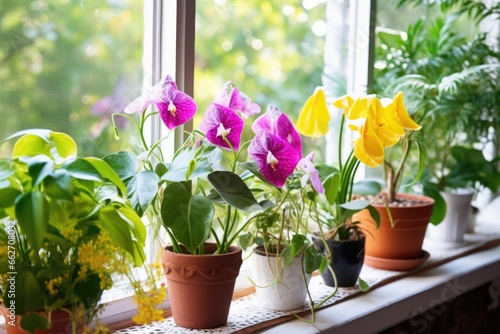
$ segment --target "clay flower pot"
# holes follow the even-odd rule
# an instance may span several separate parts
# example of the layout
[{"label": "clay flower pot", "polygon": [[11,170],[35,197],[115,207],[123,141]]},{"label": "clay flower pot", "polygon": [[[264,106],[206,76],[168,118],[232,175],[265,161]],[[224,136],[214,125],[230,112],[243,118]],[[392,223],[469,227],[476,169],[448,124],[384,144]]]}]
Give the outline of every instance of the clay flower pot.
[{"label": "clay flower pot", "polygon": [[258,306],[268,309],[280,311],[289,311],[302,308],[306,304],[307,296],[307,286],[312,275],[307,274],[304,281],[302,257],[296,257],[289,266],[285,266],[280,258],[276,259],[276,254],[266,254],[262,247],[257,247],[251,257],[252,271],[252,280],[255,284],[257,301]]},{"label": "clay flower pot", "polygon": [[[365,263],[376,268],[392,270],[409,270],[421,264],[429,255],[421,249],[428,224],[433,211],[434,201],[431,197],[411,194],[398,194],[396,198],[412,200],[419,203],[409,206],[397,206],[389,205],[391,215],[396,225],[392,227],[387,210],[385,205],[372,203],[379,213],[381,217],[381,226],[376,230],[376,226],[367,209],[353,215],[353,220],[362,222],[360,226],[364,229],[366,237],[365,250]],[[389,260],[396,260],[393,266]]]},{"label": "clay flower pot", "polygon": [[206,243],[204,247],[205,255],[182,254],[173,252],[171,247],[167,247],[162,254],[163,269],[167,280],[168,293],[171,303],[172,314],[175,322],[178,326],[193,329],[215,328],[226,324],[235,283],[242,263],[242,251],[239,247],[231,246],[228,253],[214,255],[216,244]]},{"label": "clay flower pot", "polygon": [[[65,311],[61,310],[56,310],[51,312],[51,328],[48,330],[36,330],[34,334],[69,334],[73,333],[72,328],[72,322],[69,313]],[[8,309],[7,309],[3,303],[0,303],[0,312],[3,316],[5,321],[6,334],[28,334],[29,332],[22,329],[20,323],[22,316],[20,315],[14,314]]]}]

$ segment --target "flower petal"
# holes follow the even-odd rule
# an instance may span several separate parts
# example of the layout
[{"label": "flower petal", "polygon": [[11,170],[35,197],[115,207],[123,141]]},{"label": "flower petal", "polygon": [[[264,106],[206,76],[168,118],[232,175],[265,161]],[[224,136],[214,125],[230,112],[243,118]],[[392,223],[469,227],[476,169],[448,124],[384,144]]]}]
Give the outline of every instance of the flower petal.
[{"label": "flower petal", "polygon": [[[225,138],[230,142],[233,149],[238,150],[240,145],[241,135],[243,129],[244,123],[243,119],[235,112],[231,109],[216,103],[212,103],[208,107],[200,124],[199,129],[205,134],[208,141],[217,146],[225,148],[231,148],[224,138]],[[220,133],[221,125],[224,130],[223,133]]]},{"label": "flower petal", "polygon": [[355,141],[354,148],[354,154],[359,160],[365,164],[370,167],[376,167],[383,163],[385,154],[384,147],[382,142],[375,133],[374,128],[374,124],[367,120],[360,130],[360,137]]},{"label": "flower petal", "polygon": [[300,136],[296,130],[288,116],[277,107],[273,105],[269,105],[266,111],[266,113],[257,118],[252,125],[252,130],[257,134],[262,131],[266,131],[278,136],[281,139],[292,145],[299,155],[302,156],[302,145]]},{"label": "flower petal", "polygon": [[300,160],[297,165],[306,173],[301,179],[301,184],[303,188],[308,179],[311,180],[312,187],[319,193],[324,193],[325,190],[320,179],[319,174],[312,161],[315,152],[311,152],[307,157]]},{"label": "flower petal", "polygon": [[299,115],[296,126],[299,133],[309,137],[315,138],[323,136],[328,132],[330,117],[327,107],[325,95],[322,87],[318,87],[312,95],[306,101]]},{"label": "flower petal", "polygon": [[263,176],[272,184],[278,187],[282,187],[285,183],[287,179],[293,172],[300,158],[295,149],[285,141],[268,132],[262,131],[255,136],[248,148],[248,153],[250,157],[256,161]]},{"label": "flower petal", "polygon": [[167,91],[163,101],[156,102],[161,118],[168,129],[172,130],[178,126],[183,124],[192,119],[197,110],[197,104],[190,96],[183,92],[172,88]]},{"label": "flower petal", "polygon": [[378,99],[373,99],[370,104],[367,116],[366,122],[373,124],[374,133],[381,141],[384,147],[388,147],[398,143],[401,138],[405,133],[403,128],[397,123],[395,121],[387,111],[387,109],[382,107],[381,101]]},{"label": "flower petal", "polygon": [[420,130],[421,126],[416,123],[410,116],[404,104],[403,94],[402,92],[398,92],[391,103],[385,107],[391,112],[391,117],[400,125],[405,129],[414,130]]},{"label": "flower petal", "polygon": [[233,110],[238,113],[243,117],[246,118],[252,115],[260,113],[261,109],[259,105],[251,102],[250,98],[246,95],[238,90],[234,84],[230,81],[225,83],[222,89],[215,99],[214,98],[214,103],[220,104]]}]

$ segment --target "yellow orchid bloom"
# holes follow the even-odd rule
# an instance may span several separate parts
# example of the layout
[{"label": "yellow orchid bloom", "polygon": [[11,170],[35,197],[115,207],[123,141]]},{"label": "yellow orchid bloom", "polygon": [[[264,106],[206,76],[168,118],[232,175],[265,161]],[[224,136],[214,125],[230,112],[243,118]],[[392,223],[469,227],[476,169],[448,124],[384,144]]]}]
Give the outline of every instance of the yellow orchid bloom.
[{"label": "yellow orchid bloom", "polygon": [[322,87],[318,87],[313,94],[307,99],[299,115],[296,126],[297,131],[303,135],[313,138],[322,137],[328,133],[330,117],[327,107],[325,95]]},{"label": "yellow orchid bloom", "polygon": [[390,104],[386,106],[391,114],[391,118],[401,126],[405,129],[414,130],[420,130],[421,126],[416,123],[410,116],[404,104],[403,94],[400,90],[395,96]]},{"label": "yellow orchid bloom", "polygon": [[382,142],[375,132],[375,127],[373,122],[369,122],[371,121],[368,117],[363,124],[360,129],[360,137],[355,141],[354,146],[354,154],[361,162],[370,167],[377,167],[383,163],[385,154],[384,146]]},{"label": "yellow orchid bloom", "polygon": [[374,127],[374,132],[376,136],[380,139],[384,147],[388,147],[394,145],[399,142],[400,138],[405,135],[404,128],[398,123],[394,119],[391,110],[392,107],[383,108],[381,101],[377,98],[371,100],[368,111],[367,118],[367,122],[372,123]]}]

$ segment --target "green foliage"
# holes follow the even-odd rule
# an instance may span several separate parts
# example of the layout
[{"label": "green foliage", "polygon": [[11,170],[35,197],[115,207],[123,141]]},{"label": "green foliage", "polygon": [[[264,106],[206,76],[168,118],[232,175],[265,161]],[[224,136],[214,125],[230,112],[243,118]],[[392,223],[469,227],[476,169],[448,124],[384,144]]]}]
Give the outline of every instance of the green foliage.
[{"label": "green foliage", "polygon": [[[91,157],[77,158],[76,142],[66,134],[43,130],[26,130],[8,137],[8,140],[18,138],[14,146],[12,158],[0,160],[0,208],[6,220],[1,224],[0,247],[8,248],[15,258],[7,257],[7,252],[0,253],[0,299],[7,305],[13,297],[8,293],[9,279],[14,274],[16,285],[15,297],[16,313],[22,315],[30,311],[43,311],[48,312],[62,308],[78,310],[73,320],[82,323],[90,322],[100,308],[99,301],[104,290],[112,286],[112,274],[123,274],[122,264],[141,265],[145,258],[144,250],[146,230],[140,218],[132,209],[124,196],[127,190],[119,177],[104,160]],[[33,313],[26,316],[30,321],[25,328],[32,332],[37,328],[44,328],[47,322]],[[96,267],[97,263],[91,265],[84,261],[85,256],[101,256],[98,261],[102,267]],[[89,245],[93,245],[92,251],[97,253],[89,255]]]}]

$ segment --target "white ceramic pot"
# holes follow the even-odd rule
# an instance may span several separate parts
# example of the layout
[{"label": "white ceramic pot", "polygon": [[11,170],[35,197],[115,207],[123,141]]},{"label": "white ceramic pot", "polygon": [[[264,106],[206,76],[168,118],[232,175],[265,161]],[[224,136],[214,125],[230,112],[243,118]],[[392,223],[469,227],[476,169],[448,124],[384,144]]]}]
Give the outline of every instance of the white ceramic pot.
[{"label": "white ceramic pot", "polygon": [[451,193],[443,192],[441,193],[446,203],[446,215],[443,221],[436,226],[429,224],[427,231],[426,237],[431,240],[447,242],[448,243],[462,243],[464,235],[468,227],[472,212],[472,204],[473,192],[467,192]]},{"label": "white ceramic pot", "polygon": [[281,311],[287,311],[299,309],[305,305],[307,296],[306,283],[308,286],[311,276],[306,274],[306,281],[304,281],[302,270],[301,258],[295,258],[293,262],[290,266],[284,267],[281,260],[277,261],[275,256],[271,256],[261,255],[256,252],[251,255],[252,273],[252,279],[256,289],[256,294],[258,306],[269,309]]}]

